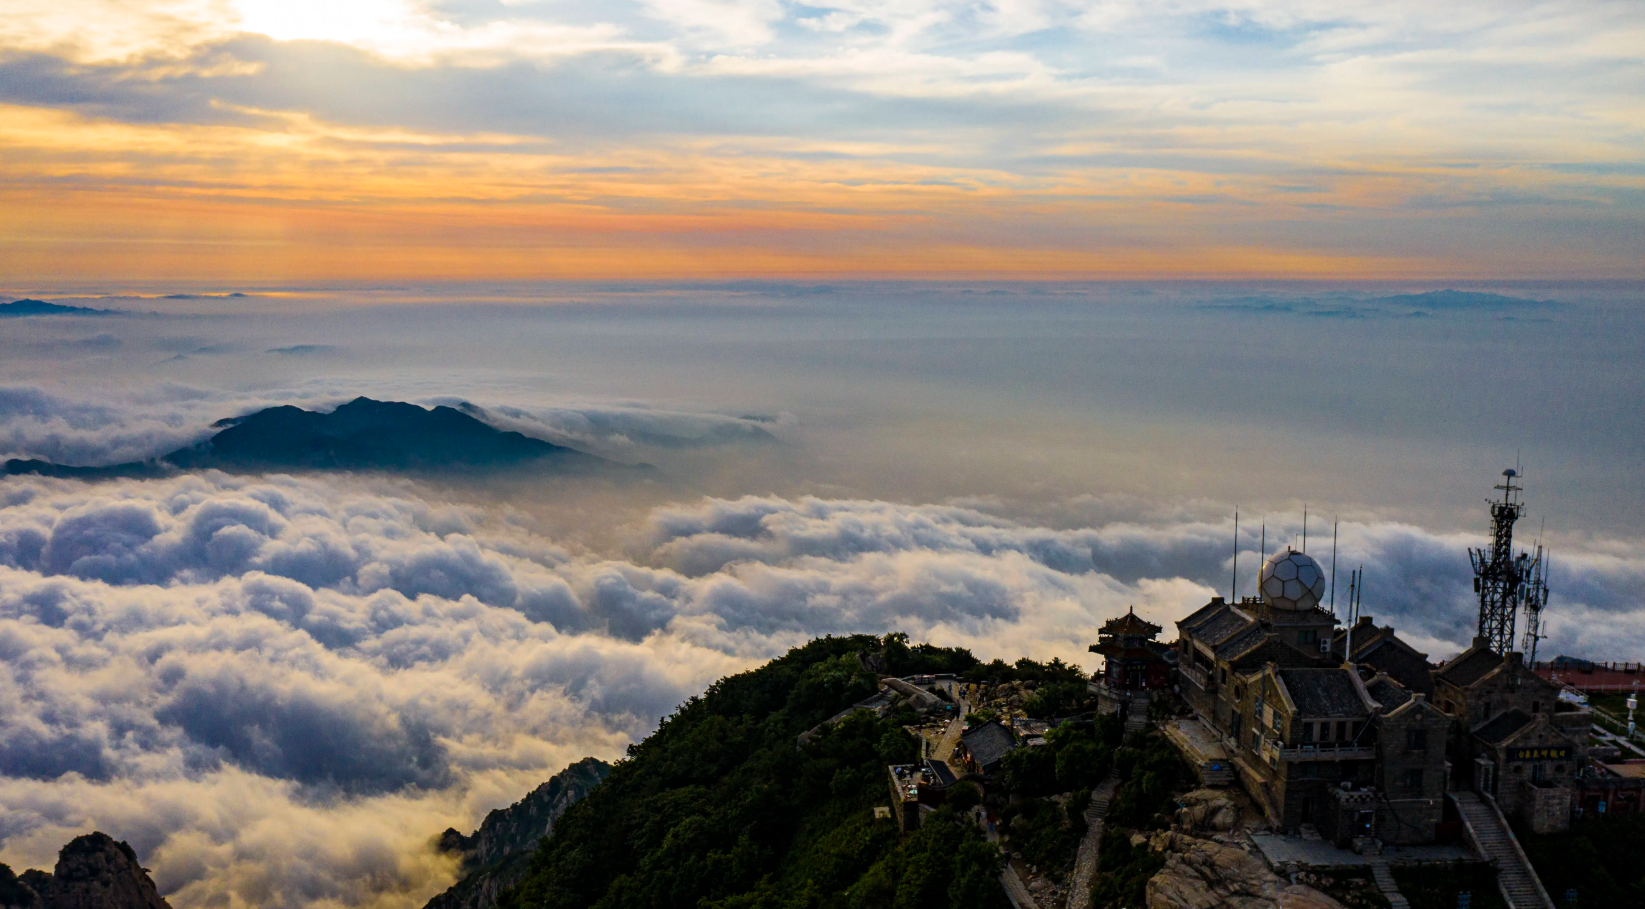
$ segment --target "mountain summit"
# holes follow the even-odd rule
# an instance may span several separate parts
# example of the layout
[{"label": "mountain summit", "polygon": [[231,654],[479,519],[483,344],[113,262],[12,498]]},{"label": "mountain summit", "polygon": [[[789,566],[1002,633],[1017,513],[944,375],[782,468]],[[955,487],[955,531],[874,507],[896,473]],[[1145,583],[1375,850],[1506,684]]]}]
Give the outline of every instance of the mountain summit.
[{"label": "mountain summit", "polygon": [[129,845],[100,832],[93,832],[76,838],[61,849],[53,874],[31,869],[17,877],[9,866],[0,863],[0,904],[21,909],[170,909]]},{"label": "mountain summit", "polygon": [[219,469],[231,472],[308,469],[420,471],[425,470],[487,470],[534,463],[573,473],[625,467],[606,459],[510,431],[499,430],[455,408],[440,406],[430,409],[403,402],[383,402],[360,396],[327,414],[287,405],[266,409],[244,417],[225,419],[213,425],[221,430],[200,445],[174,451],[156,460],[101,467],[65,466],[38,460],[8,460],[5,473],[89,479],[164,475],[178,469]]}]

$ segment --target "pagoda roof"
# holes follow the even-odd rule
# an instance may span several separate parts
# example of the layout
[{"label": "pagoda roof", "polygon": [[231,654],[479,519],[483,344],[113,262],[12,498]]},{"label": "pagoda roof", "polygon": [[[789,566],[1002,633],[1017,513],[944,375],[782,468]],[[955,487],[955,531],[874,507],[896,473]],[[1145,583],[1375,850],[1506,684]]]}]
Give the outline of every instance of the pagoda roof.
[{"label": "pagoda roof", "polygon": [[1151,623],[1135,615],[1133,606],[1125,615],[1118,618],[1108,620],[1100,629],[1100,635],[1153,637],[1163,631],[1162,626]]},{"label": "pagoda roof", "polygon": [[1098,644],[1092,645],[1088,648],[1090,652],[1122,660],[1133,660],[1156,661],[1165,659],[1160,653],[1152,649],[1144,647],[1127,647],[1120,643],[1109,641],[1105,641]]}]

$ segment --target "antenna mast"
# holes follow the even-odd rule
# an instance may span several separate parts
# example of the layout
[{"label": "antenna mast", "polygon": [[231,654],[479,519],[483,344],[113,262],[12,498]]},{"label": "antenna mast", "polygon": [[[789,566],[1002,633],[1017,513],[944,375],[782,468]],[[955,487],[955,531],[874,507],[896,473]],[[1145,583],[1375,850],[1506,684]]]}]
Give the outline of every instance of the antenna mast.
[{"label": "antenna mast", "polygon": [[1237,564],[1239,545],[1238,522],[1238,511],[1237,506],[1234,515],[1234,531],[1233,566],[1229,604],[1237,604]]},{"label": "antenna mast", "polygon": [[1534,558],[1523,551],[1515,555],[1512,550],[1512,527],[1524,513],[1524,505],[1516,498],[1523,489],[1514,482],[1520,473],[1514,469],[1503,470],[1503,483],[1493,488],[1503,492],[1502,501],[1492,501],[1493,539],[1490,549],[1470,549],[1470,557],[1475,573],[1475,590],[1479,597],[1478,635],[1485,638],[1489,647],[1499,653],[1507,653],[1514,645],[1516,617],[1522,603],[1527,609],[1527,635],[1533,632],[1540,638],[1540,611],[1546,600],[1545,587],[1531,588],[1543,583],[1541,546]]},{"label": "antenna mast", "polygon": [[1522,647],[1530,664],[1534,669],[1539,640],[1546,636],[1541,632],[1541,614],[1548,601],[1549,589],[1546,581],[1552,557],[1546,557],[1542,546],[1538,543],[1535,556],[1531,560],[1531,573],[1522,591],[1526,614],[1526,625]]},{"label": "antenna mast", "polygon": [[1330,588],[1330,610],[1334,618],[1336,616],[1334,603],[1335,599],[1335,576],[1337,553],[1338,524],[1334,521],[1333,526],[1333,541],[1331,571]]}]

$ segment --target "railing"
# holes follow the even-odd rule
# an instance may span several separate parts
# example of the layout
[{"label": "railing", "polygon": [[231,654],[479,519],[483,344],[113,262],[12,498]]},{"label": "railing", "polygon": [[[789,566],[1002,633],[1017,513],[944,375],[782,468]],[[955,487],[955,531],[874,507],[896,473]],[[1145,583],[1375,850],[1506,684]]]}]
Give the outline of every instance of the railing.
[{"label": "railing", "polygon": [[1208,687],[1208,675],[1207,671],[1196,666],[1191,665],[1179,665],[1178,669],[1183,676],[1192,681],[1203,690]]},{"label": "railing", "polygon": [[1332,760],[1367,759],[1376,757],[1376,750],[1374,746],[1355,743],[1331,743],[1306,744],[1280,749],[1280,758],[1286,760]]}]

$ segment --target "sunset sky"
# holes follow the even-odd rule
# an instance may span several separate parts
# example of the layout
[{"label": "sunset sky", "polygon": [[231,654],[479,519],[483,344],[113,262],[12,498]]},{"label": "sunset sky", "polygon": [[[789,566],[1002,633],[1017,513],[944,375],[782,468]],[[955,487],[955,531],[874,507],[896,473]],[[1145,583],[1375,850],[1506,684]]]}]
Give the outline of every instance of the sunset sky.
[{"label": "sunset sky", "polygon": [[1645,23],[1636,2],[1326,2],[1319,0],[1109,2],[897,0],[810,5],[769,0],[444,0],[153,0],[11,0],[0,23],[0,281],[18,287],[148,279],[229,283],[335,279],[823,276],[1637,278],[1645,273]]}]

